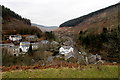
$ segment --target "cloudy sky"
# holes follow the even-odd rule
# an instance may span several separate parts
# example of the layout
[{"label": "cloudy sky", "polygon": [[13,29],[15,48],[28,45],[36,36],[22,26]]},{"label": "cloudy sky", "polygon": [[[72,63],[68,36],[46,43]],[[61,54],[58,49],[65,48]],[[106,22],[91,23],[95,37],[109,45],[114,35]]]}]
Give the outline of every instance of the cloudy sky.
[{"label": "cloudy sky", "polygon": [[31,20],[32,23],[35,23],[48,26],[58,26],[62,23],[66,21],[71,19],[76,18],[89,13],[106,7],[117,3],[120,1],[118,0],[2,0],[0,1],[1,5],[3,5],[9,8],[19,14],[23,17],[25,17]]}]

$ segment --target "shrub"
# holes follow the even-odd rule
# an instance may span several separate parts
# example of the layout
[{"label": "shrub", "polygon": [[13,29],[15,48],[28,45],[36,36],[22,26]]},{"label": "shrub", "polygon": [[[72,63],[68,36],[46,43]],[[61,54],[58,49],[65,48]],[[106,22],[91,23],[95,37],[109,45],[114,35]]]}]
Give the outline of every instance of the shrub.
[{"label": "shrub", "polygon": [[[96,34],[91,34],[89,35],[83,34],[83,31],[80,35],[79,33],[79,39],[80,45],[85,46],[86,49],[93,49],[91,50],[95,53],[98,53],[102,55],[103,55],[103,58],[107,60],[111,61],[115,61],[119,62],[120,53],[119,55],[120,51],[120,31],[119,26],[117,29],[113,29],[113,31],[111,32],[108,31],[107,28],[103,28],[103,32],[100,34],[98,34],[94,35]],[[108,56],[104,58],[104,55],[106,56]],[[105,52],[103,53],[100,52]]]}]

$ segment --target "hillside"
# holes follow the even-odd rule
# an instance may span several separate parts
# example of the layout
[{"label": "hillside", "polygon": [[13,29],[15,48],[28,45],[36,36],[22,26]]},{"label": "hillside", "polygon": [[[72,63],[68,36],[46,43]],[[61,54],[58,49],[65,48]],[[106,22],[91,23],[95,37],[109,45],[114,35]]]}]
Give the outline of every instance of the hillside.
[{"label": "hillside", "polygon": [[54,32],[59,36],[67,36],[73,38],[74,42],[74,44],[78,50],[79,51],[83,51],[94,54],[100,54],[104,60],[114,62],[114,61],[119,62],[120,52],[120,31],[119,20],[118,18],[120,14],[120,3],[113,5],[103,9],[96,11],[84,16],[71,20],[68,21],[60,25],[60,28],[56,29]]},{"label": "hillside", "polygon": [[25,34],[36,35],[39,37],[41,36],[41,32],[42,33],[40,29],[34,26],[31,26],[31,21],[29,19],[21,17],[21,16],[8,8],[3,6],[2,4],[2,6],[0,5],[2,8],[2,34],[4,39],[4,35],[18,34],[25,35]]},{"label": "hillside", "polygon": [[[118,26],[118,8],[120,5],[120,3],[113,5],[103,9],[93,12],[87,15],[85,15],[81,17],[70,20],[65,22],[61,24],[59,29],[55,30],[58,31],[68,32],[67,33],[67,35],[70,31],[70,33],[75,34],[73,33],[77,34],[81,31],[87,31],[87,30],[91,33],[100,33],[104,27],[110,29],[114,28]],[[65,30],[64,28],[65,26]],[[72,28],[69,28],[70,27]]]}]

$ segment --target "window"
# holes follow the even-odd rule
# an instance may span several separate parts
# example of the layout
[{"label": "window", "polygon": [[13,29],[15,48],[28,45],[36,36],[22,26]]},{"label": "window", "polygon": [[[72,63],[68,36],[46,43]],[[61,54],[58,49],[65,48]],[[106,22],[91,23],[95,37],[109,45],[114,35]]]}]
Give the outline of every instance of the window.
[{"label": "window", "polygon": [[13,55],[16,56],[16,54]]}]

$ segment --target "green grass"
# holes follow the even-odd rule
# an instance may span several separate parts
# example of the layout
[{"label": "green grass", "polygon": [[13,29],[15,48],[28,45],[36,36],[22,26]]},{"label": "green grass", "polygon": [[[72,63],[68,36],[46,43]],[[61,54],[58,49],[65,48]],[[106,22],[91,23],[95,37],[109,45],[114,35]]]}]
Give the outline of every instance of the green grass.
[{"label": "green grass", "polygon": [[100,66],[101,71],[100,69],[99,71],[96,67],[97,66],[92,66],[92,67],[91,69],[88,65],[87,67],[83,67],[85,68],[81,70],[80,68],[63,68],[55,69],[51,68],[47,69],[43,69],[29,70],[20,70],[5,72],[3,72],[3,78],[118,78],[118,66]]}]

